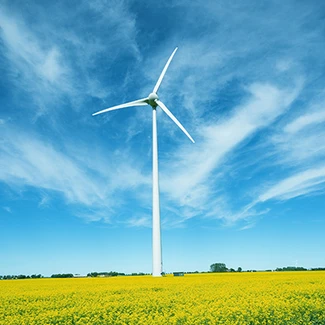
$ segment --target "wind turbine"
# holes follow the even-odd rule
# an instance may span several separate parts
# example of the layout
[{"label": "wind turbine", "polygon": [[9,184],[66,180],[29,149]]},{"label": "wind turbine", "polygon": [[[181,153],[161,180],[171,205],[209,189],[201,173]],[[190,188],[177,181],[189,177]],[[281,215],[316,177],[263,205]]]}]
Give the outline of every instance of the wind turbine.
[{"label": "wind turbine", "polygon": [[134,106],[142,106],[151,105],[153,113],[152,126],[152,156],[153,154],[152,163],[153,172],[152,175],[153,185],[152,192],[153,190],[152,225],[152,261],[153,265],[152,276],[161,276],[162,272],[161,232],[160,217],[159,189],[158,168],[158,156],[157,133],[157,120],[156,109],[158,105],[175,123],[186,135],[194,144],[194,140],[182,125],[159,98],[157,94],[162,81],[167,70],[178,48],[177,46],[169,58],[164,68],[161,73],[157,82],[149,96],[145,98],[140,99],[130,102],[104,109],[93,114],[93,116],[111,111]]}]

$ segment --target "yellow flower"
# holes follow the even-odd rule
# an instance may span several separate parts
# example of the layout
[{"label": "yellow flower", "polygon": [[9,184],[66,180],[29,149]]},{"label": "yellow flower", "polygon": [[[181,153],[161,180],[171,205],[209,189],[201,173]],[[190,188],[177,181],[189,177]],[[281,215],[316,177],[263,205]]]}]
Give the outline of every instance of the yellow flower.
[{"label": "yellow flower", "polygon": [[54,324],[66,325],[71,324],[85,325],[124,324],[187,324],[191,325],[216,324],[233,325],[258,324],[273,325],[286,324],[290,325],[303,324],[325,324],[325,272],[308,272],[199,274],[177,278],[169,276],[163,278],[141,277],[128,277],[81,279],[0,280],[0,324],[19,325],[27,324],[31,325]]}]

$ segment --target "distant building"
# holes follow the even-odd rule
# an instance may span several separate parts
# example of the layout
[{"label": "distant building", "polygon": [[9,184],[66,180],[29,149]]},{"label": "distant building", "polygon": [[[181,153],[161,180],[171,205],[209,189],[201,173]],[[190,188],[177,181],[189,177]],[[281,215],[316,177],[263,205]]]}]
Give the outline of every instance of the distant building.
[{"label": "distant building", "polygon": [[176,276],[184,276],[184,272],[174,272],[173,275]]}]

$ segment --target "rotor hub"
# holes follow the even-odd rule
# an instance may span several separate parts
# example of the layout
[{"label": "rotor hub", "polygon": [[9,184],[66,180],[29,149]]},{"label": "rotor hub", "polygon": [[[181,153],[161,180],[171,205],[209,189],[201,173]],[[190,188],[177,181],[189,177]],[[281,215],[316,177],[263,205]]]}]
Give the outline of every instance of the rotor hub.
[{"label": "rotor hub", "polygon": [[156,101],[154,100],[159,99],[157,94],[155,93],[150,93],[148,97],[149,101]]},{"label": "rotor hub", "polygon": [[157,100],[159,99],[157,94],[153,92],[154,93],[150,93],[148,97],[148,104],[154,108],[157,107],[156,99]]}]

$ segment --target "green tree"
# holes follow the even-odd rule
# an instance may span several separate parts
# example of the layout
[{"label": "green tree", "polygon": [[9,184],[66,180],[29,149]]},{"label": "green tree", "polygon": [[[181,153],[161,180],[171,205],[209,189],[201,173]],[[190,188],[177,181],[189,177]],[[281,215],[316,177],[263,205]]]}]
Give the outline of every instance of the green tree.
[{"label": "green tree", "polygon": [[227,272],[228,270],[226,266],[226,264],[222,263],[215,263],[211,265],[210,266],[210,271],[213,272]]},{"label": "green tree", "polygon": [[289,267],[277,268],[276,271],[306,271],[307,269],[303,267],[287,266]]}]

